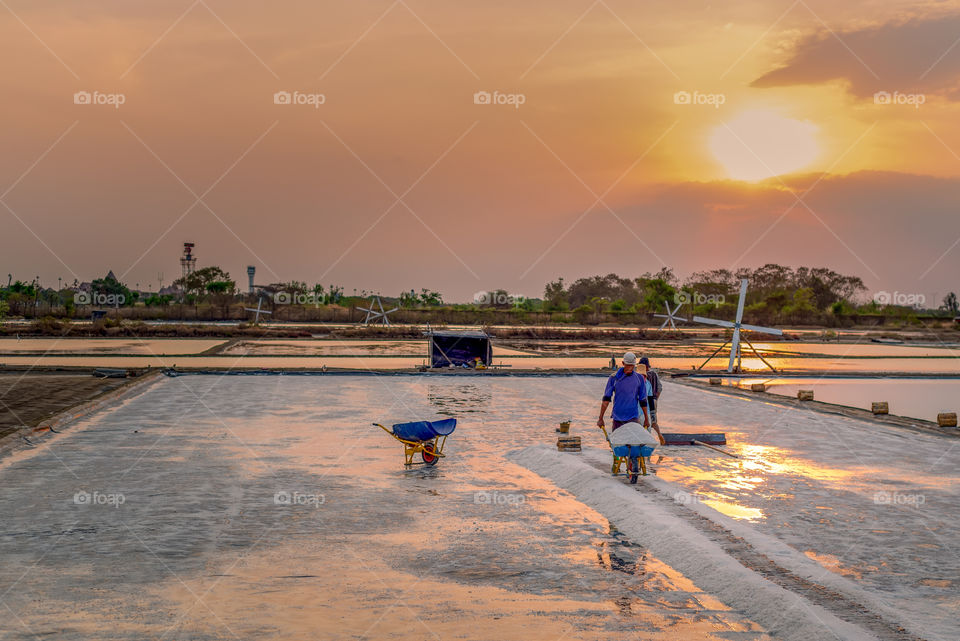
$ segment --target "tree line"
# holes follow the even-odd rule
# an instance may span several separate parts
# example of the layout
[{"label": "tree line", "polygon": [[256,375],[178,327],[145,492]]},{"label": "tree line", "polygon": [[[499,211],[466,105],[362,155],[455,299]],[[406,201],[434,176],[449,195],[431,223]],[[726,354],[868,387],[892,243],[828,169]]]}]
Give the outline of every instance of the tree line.
[{"label": "tree line", "polygon": [[[683,281],[669,268],[632,278],[611,274],[581,278],[567,284],[562,277],[545,285],[543,310],[560,312],[571,311],[587,319],[590,315],[634,313],[640,314],[659,313],[683,303],[683,312],[704,315],[733,316],[738,302],[741,279],[749,280],[744,314],[755,321],[788,323],[814,321],[826,315],[847,316],[862,314],[891,314],[908,315],[919,311],[918,307],[899,306],[867,299],[867,288],[860,277],[841,274],[828,268],[790,267],[771,263],[757,268],[719,269],[695,272]],[[950,292],[936,311],[956,315],[960,310],[956,295]]]},{"label": "tree line", "polygon": [[[718,317],[732,317],[736,308],[741,278],[750,280],[744,312],[751,322],[780,323],[805,323],[823,321],[827,315],[838,317],[879,314],[907,317],[921,311],[916,307],[900,307],[889,302],[867,300],[867,289],[860,277],[841,274],[827,268],[790,267],[769,263],[758,268],[720,269],[697,272],[682,280],[669,268],[628,278],[613,273],[580,278],[568,284],[562,277],[546,284],[542,298],[516,297],[501,289],[479,293],[472,302],[460,304],[445,302],[441,293],[425,288],[407,290],[395,296],[381,296],[384,306],[395,306],[408,310],[445,309],[460,312],[477,312],[481,323],[483,310],[554,315],[552,321],[590,323],[610,321],[640,322],[653,313],[661,313],[682,303],[681,315],[695,314]],[[217,266],[208,266],[174,281],[172,293],[149,293],[134,291],[111,275],[93,281],[83,293],[77,282],[58,290],[8,278],[7,286],[0,288],[0,318],[8,314],[37,316],[42,314],[74,316],[77,306],[161,308],[176,304],[219,309],[224,319],[235,315],[244,304],[261,297],[269,308],[284,306],[333,306],[351,308],[365,305],[372,292],[354,290],[354,296],[345,295],[343,287],[294,281],[258,286],[254,295],[241,293],[229,273]],[[956,294],[948,294],[935,313],[957,315],[960,311]]]}]

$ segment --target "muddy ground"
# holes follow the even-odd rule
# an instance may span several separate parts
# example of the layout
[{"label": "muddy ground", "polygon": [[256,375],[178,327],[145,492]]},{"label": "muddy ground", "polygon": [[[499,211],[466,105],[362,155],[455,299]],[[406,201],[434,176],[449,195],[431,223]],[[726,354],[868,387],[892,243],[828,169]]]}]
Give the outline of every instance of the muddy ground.
[{"label": "muddy ground", "polygon": [[10,371],[0,373],[0,439],[10,434],[22,426],[32,427],[40,424],[45,420],[66,409],[90,400],[124,385],[132,379],[112,379],[96,378],[90,373],[71,373]]}]

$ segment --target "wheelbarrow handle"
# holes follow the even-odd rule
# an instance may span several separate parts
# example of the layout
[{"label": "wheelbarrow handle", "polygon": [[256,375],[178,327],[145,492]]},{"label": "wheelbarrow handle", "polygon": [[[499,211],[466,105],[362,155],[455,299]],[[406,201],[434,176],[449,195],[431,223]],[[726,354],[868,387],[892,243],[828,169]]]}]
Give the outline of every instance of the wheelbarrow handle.
[{"label": "wheelbarrow handle", "polygon": [[393,436],[399,440],[399,437],[396,437],[392,430],[379,423],[372,423],[373,426],[376,426],[380,428],[392,436]]},{"label": "wheelbarrow handle", "polygon": [[604,426],[600,426],[600,428],[603,432],[606,440],[611,447],[612,449],[612,445],[610,442],[609,436]]}]

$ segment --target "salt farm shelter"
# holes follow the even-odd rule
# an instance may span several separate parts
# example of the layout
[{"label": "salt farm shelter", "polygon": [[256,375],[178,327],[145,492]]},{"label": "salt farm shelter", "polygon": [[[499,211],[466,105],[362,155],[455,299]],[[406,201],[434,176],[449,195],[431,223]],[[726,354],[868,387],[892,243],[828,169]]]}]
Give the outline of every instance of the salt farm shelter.
[{"label": "salt farm shelter", "polygon": [[492,362],[492,350],[490,336],[482,331],[433,331],[426,333],[428,339],[428,353],[432,368],[455,366],[460,367],[465,365],[471,367],[475,365],[477,358],[485,366],[490,366]]}]

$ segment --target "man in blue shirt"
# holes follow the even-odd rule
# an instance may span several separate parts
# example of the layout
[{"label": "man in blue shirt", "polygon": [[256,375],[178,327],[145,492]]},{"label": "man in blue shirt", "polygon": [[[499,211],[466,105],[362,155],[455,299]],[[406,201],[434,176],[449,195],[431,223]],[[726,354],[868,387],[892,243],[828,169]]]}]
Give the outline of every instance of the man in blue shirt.
[{"label": "man in blue shirt", "polygon": [[637,359],[634,353],[628,351],[623,358],[623,367],[608,379],[601,405],[599,419],[597,423],[598,427],[604,427],[604,416],[611,401],[613,402],[612,418],[614,431],[625,423],[636,422],[639,417],[639,411],[641,407],[644,415],[643,426],[649,428],[650,424],[650,417],[648,409],[646,383],[645,378],[635,371]]}]

